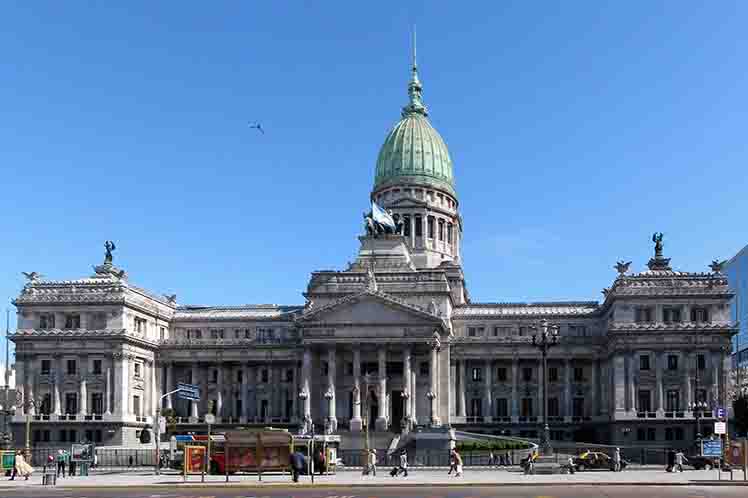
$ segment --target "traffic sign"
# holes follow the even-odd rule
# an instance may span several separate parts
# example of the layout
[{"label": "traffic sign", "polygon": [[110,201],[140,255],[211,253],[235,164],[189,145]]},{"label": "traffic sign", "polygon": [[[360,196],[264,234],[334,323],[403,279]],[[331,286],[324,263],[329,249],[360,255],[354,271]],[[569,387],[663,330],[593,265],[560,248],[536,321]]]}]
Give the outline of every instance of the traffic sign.
[{"label": "traffic sign", "polygon": [[214,415],[209,413],[204,416],[206,424],[213,425],[215,422],[215,417]]},{"label": "traffic sign", "polygon": [[199,386],[191,384],[178,383],[177,386],[178,389],[177,396],[181,399],[196,401],[200,401],[200,391]]},{"label": "traffic sign", "polygon": [[715,422],[714,425],[714,434],[720,435],[725,434],[726,434],[726,422]]},{"label": "traffic sign", "polygon": [[702,456],[718,457],[722,455],[722,442],[719,438],[715,440],[702,440]]},{"label": "traffic sign", "polygon": [[717,419],[718,418],[723,419],[726,417],[725,408],[723,407],[717,407],[716,412]]}]

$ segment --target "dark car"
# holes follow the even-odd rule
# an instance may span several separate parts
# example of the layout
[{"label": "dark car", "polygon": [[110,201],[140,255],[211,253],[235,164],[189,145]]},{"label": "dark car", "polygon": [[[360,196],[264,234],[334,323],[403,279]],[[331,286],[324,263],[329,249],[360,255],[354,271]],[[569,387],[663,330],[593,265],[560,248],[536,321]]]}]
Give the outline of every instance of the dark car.
[{"label": "dark car", "polygon": [[[601,470],[614,470],[614,463],[612,458],[605,453],[599,452],[586,452],[573,459],[574,464],[577,471],[590,470],[596,469]],[[627,459],[621,458],[621,470],[625,469],[628,463]]]},{"label": "dark car", "polygon": [[[720,457],[716,457],[696,455],[686,456],[687,461],[687,465],[691,465],[695,470],[710,470],[719,467]],[[722,471],[730,471],[730,465],[723,461],[722,466]]]}]

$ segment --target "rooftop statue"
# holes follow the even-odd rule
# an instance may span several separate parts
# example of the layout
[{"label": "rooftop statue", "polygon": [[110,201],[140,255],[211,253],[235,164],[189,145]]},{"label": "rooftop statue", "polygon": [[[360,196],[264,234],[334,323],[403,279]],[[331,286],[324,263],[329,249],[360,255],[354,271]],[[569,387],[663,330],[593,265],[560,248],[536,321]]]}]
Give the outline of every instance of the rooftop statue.
[{"label": "rooftop statue", "polygon": [[625,263],[622,261],[618,261],[615,266],[615,268],[619,274],[621,276],[622,276],[628,271],[630,266],[632,262],[630,261]]},{"label": "rooftop statue", "polygon": [[661,233],[655,232],[652,237],[652,241],[655,242],[655,257],[657,258],[661,258],[662,256],[663,246],[662,242],[663,238],[663,234]]},{"label": "rooftop statue", "polygon": [[377,237],[383,234],[401,234],[403,231],[404,224],[400,216],[393,214],[391,210],[384,210],[372,202],[372,210],[368,213],[363,213],[364,223],[364,227],[368,236]]},{"label": "rooftop statue", "polygon": [[25,272],[22,272],[22,273],[28,281],[29,283],[33,283],[38,281],[39,280],[43,277],[43,275],[37,272],[34,271],[29,273]]},{"label": "rooftop statue", "polygon": [[720,261],[716,259],[712,261],[712,262],[709,266],[712,271],[716,274],[721,274],[723,270],[726,263],[726,261]]},{"label": "rooftop statue", "polygon": [[105,243],[105,247],[106,251],[104,264],[107,265],[111,265],[113,260],[112,252],[116,249],[116,247],[113,241],[107,240]]}]

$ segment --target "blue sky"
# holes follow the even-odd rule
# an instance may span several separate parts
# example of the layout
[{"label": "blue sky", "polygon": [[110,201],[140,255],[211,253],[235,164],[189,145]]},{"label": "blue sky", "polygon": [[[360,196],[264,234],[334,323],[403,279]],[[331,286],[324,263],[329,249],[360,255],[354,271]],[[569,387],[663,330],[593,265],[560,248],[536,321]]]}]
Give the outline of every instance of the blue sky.
[{"label": "blue sky", "polygon": [[[665,232],[665,251],[677,269],[703,271],[714,257],[728,258],[746,244],[748,76],[748,4],[741,2],[376,2],[122,2],[7,2],[0,17],[0,212],[4,243],[0,245],[0,295],[8,302],[23,286],[21,271],[38,271],[53,279],[87,276],[102,259],[104,239],[116,240],[115,260],[136,284],[158,292],[177,293],[182,304],[299,303],[311,270],[342,268],[356,255],[361,212],[366,209],[378,149],[406,100],[410,26],[417,22],[421,77],[432,120],[451,150],[464,221],[464,267],[474,301],[595,300],[614,277],[617,259],[634,260],[633,269],[641,270],[652,253],[651,233]],[[246,124],[259,119],[268,133],[261,135]]]}]

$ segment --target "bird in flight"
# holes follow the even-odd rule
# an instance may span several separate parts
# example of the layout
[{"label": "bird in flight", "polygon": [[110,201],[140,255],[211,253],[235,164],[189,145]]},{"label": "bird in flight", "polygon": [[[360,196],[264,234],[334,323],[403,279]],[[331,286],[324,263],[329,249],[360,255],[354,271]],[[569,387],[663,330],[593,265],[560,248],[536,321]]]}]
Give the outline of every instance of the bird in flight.
[{"label": "bird in flight", "polygon": [[249,126],[251,128],[257,129],[259,131],[263,134],[265,134],[265,132],[260,123],[256,123],[254,124],[250,123]]}]

